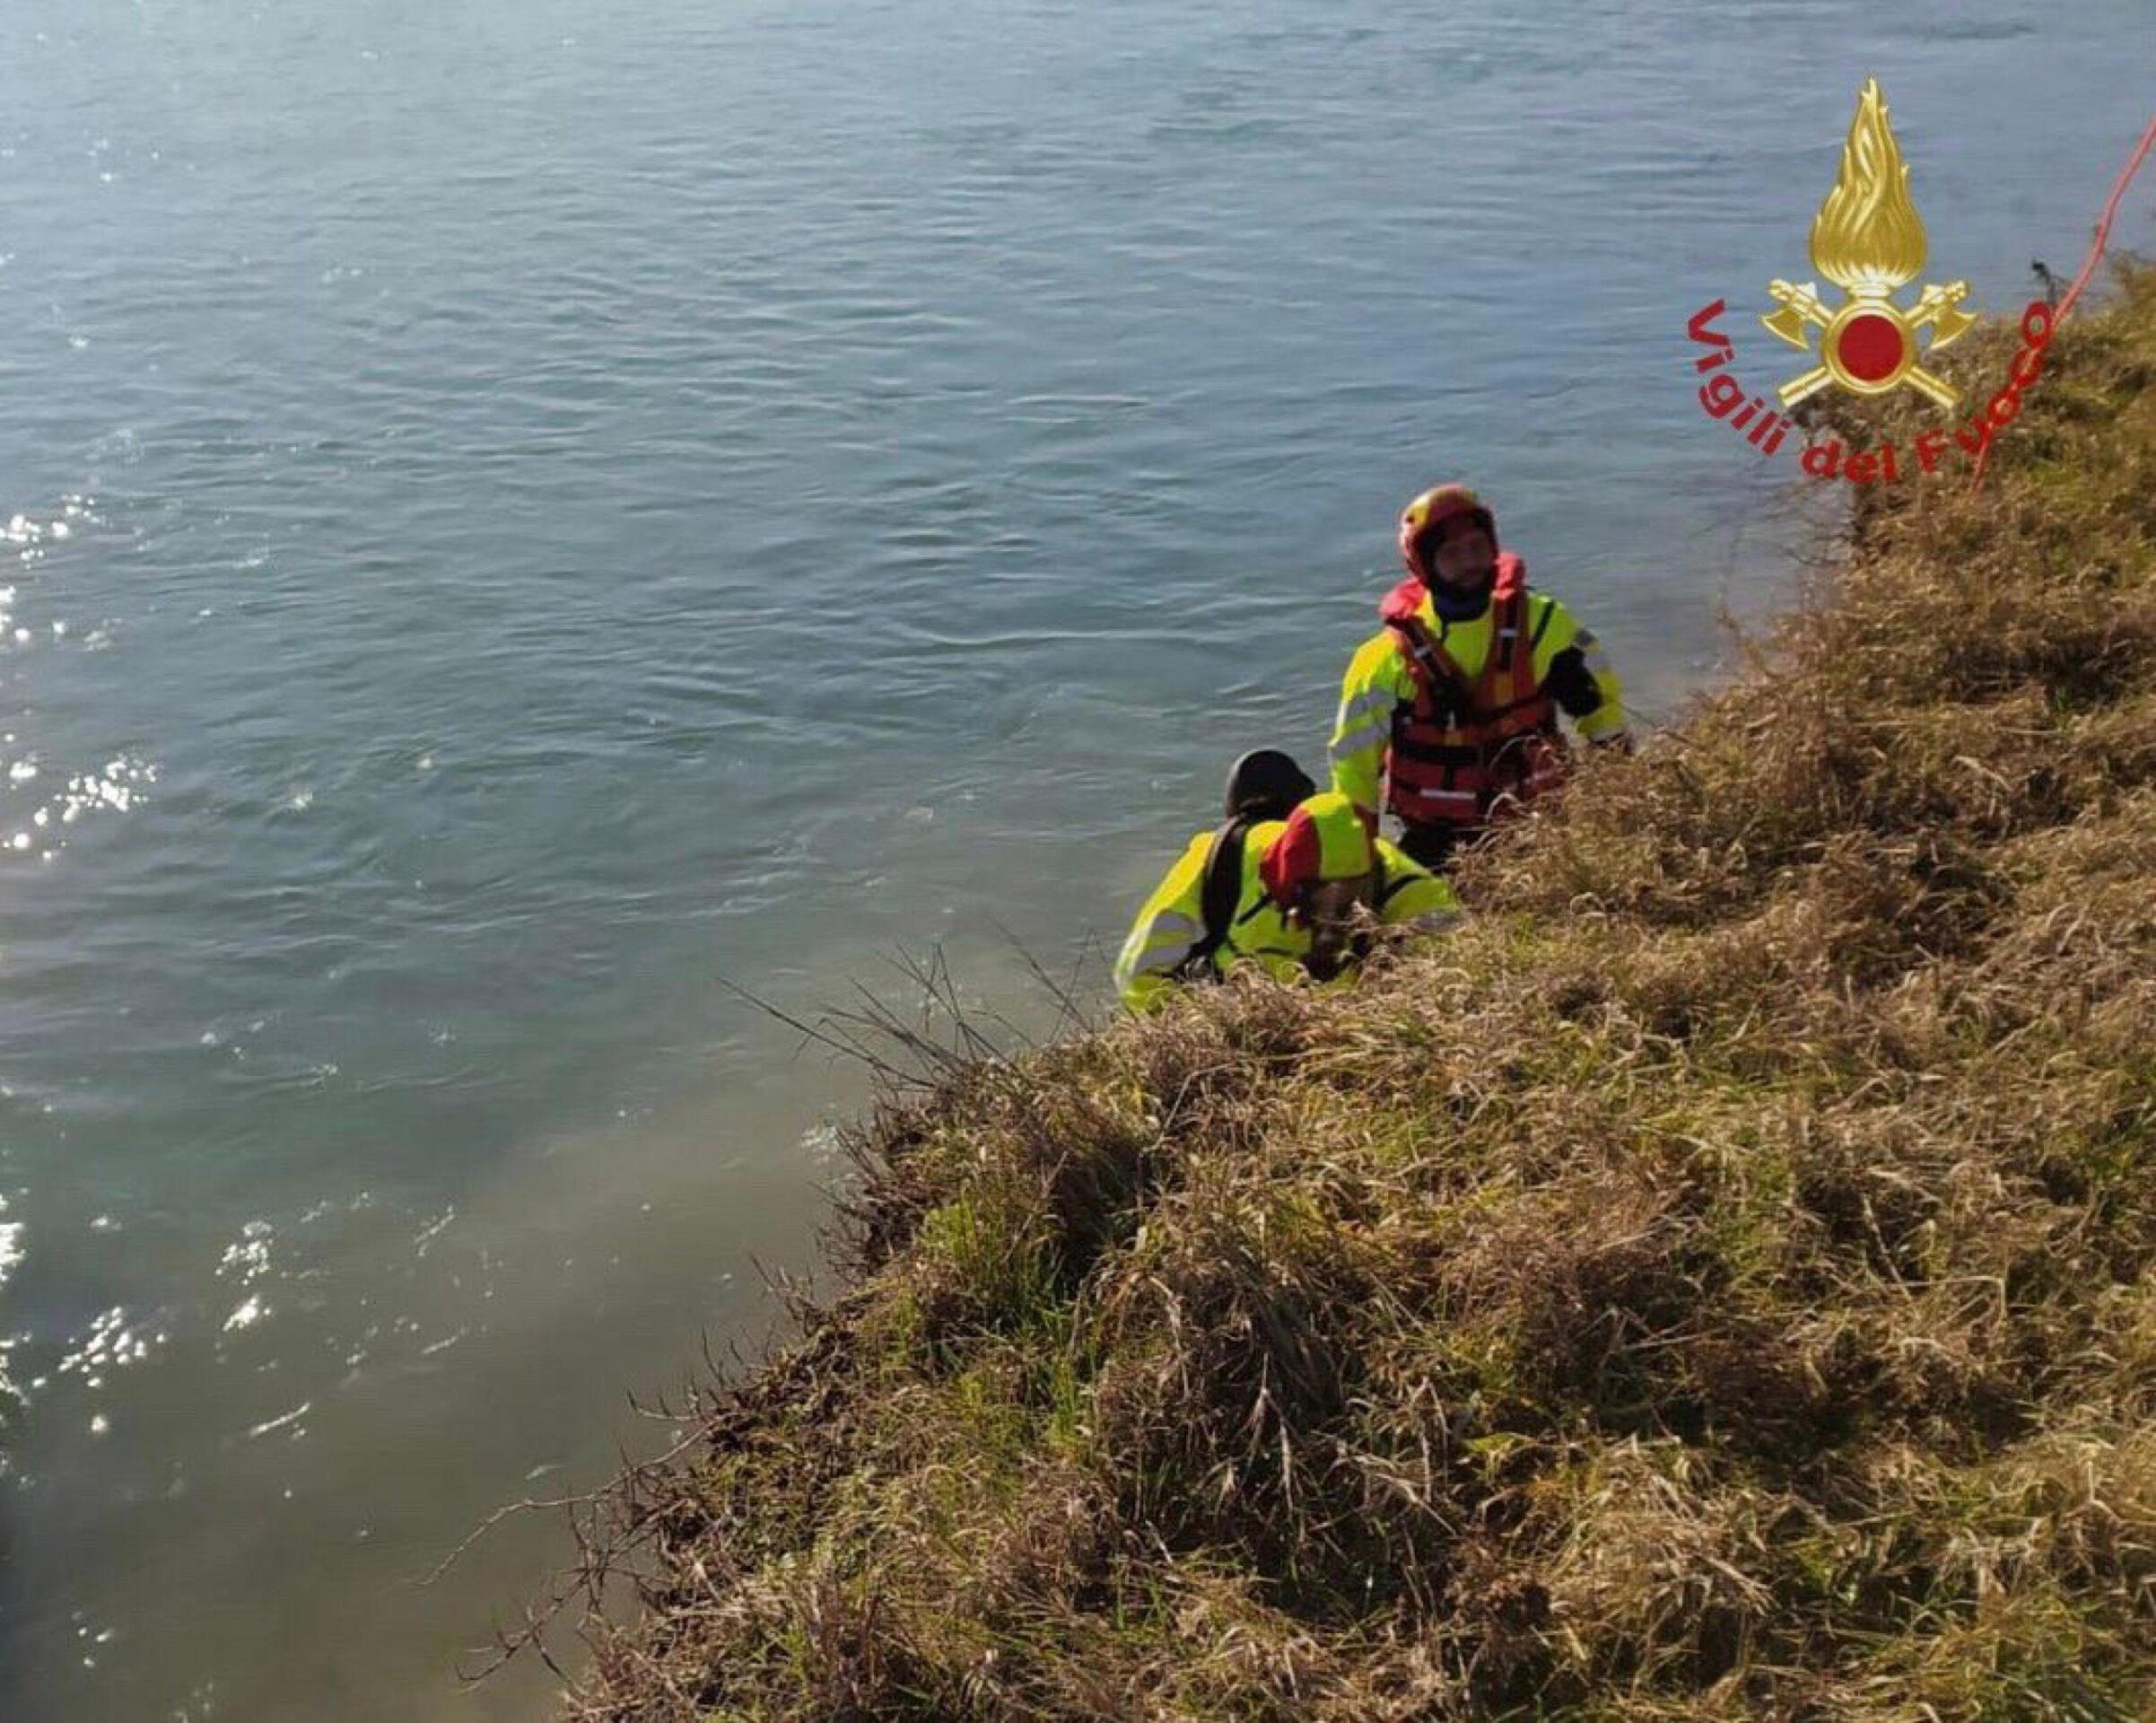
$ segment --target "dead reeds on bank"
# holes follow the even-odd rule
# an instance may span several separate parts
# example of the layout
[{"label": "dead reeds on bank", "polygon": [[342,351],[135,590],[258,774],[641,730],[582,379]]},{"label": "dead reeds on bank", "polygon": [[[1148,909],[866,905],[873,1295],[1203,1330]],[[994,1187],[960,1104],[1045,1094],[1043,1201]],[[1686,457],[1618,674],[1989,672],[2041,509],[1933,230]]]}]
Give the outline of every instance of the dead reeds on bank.
[{"label": "dead reeds on bank", "polygon": [[[1331,993],[1243,983],[1009,1060],[973,1059],[864,1124],[837,1255],[850,1290],[762,1369],[713,1393],[698,1449],[618,1486],[606,1536],[642,1586],[639,1608],[588,1623],[596,1656],[568,1708],[579,1719],[2123,1719],[2147,1716],[2156,1682],[2156,271],[2125,269],[2112,304],[2066,327],[1978,494],[1942,479],[1868,493],[1846,555],[1737,679],[1630,761],[1596,761],[1562,806],[1469,864],[1470,922]],[[1971,341],[1965,378],[2008,349]]]}]

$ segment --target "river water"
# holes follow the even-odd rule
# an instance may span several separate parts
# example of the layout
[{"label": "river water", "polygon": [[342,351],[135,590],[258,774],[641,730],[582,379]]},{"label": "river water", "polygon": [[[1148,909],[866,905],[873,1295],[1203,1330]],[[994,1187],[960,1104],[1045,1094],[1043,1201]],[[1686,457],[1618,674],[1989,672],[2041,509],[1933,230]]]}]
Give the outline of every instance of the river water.
[{"label": "river water", "polygon": [[1390,573],[1392,512],[1437,476],[1481,483],[1512,545],[1605,636],[1650,722],[1712,673],[1718,603],[1754,615],[1789,583],[1794,459],[1765,462],[1698,410],[1684,319],[1720,293],[1751,387],[1802,367],[1751,321],[1770,276],[1795,278],[1864,75],[1883,80],[1941,278],[1968,277],[1980,308],[2019,305],[2036,256],[2068,270],[2152,92],[2146,0],[2046,9],[1991,4],[1369,4],[744,0],[704,5],[507,0],[88,0],[7,12],[0,163],[0,1716],[21,1719],[528,1718],[546,1709],[536,1666],[465,1692],[455,1668],[568,1552],[555,1519],[513,1518],[431,1587],[415,1583],[496,1505],[586,1489],[673,1428],[630,1409],[773,1323],[764,1271],[809,1266],[834,1162],[827,1123],[862,1099],[863,1080],[742,996],[800,1017],[908,993],[903,960],[941,951],[969,1004],[1036,1027],[1051,1015],[1017,945],[1099,1000],[1122,922],[1244,747],[1277,742],[1317,761],[1339,673]]}]

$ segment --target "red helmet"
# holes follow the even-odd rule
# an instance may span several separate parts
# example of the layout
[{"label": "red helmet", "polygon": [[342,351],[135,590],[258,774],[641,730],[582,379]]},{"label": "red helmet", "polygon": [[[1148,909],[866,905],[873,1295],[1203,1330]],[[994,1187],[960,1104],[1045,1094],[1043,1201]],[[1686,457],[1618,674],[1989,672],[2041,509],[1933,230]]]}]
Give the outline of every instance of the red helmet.
[{"label": "red helmet", "polygon": [[1399,520],[1398,546],[1410,573],[1418,578],[1425,573],[1419,555],[1425,538],[1448,520],[1462,515],[1472,517],[1497,547],[1497,541],[1493,515],[1472,489],[1462,483],[1444,483],[1426,490],[1407,504]]},{"label": "red helmet", "polygon": [[1347,796],[1331,791],[1311,795],[1296,805],[1261,859],[1260,875],[1270,896],[1283,906],[1294,904],[1304,887],[1366,874],[1375,867],[1373,826],[1362,809]]}]

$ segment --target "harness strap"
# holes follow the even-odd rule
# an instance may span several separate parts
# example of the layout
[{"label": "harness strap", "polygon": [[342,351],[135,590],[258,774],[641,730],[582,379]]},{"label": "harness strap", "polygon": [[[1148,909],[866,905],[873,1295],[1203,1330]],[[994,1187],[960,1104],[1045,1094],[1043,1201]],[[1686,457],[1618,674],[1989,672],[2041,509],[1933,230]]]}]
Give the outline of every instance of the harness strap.
[{"label": "harness strap", "polygon": [[1486,683],[1492,679],[1493,669],[1497,675],[1511,675],[1525,594],[1515,592],[1500,600],[1493,600],[1492,622],[1494,632],[1490,663],[1486,664],[1482,680]]},{"label": "harness strap", "polygon": [[[1554,606],[1546,606],[1528,641],[1528,656],[1515,669],[1514,658],[1529,598],[1523,588],[1493,603],[1493,637],[1488,661],[1473,684],[1417,616],[1387,617],[1418,670],[1417,704],[1428,712],[1410,720],[1451,729],[1462,719],[1484,724],[1548,698],[1532,676],[1532,652],[1554,617]],[[1440,689],[1453,695],[1450,723],[1441,715]]]},{"label": "harness strap", "polygon": [[1207,852],[1200,896],[1201,936],[1171,973],[1174,978],[1184,981],[1219,975],[1212,958],[1229,937],[1241,893],[1244,840],[1253,818],[1247,814],[1230,817],[1215,833]]},{"label": "harness strap", "polygon": [[1384,620],[1397,634],[1416,685],[1416,700],[1395,710],[1388,785],[1388,802],[1412,826],[1424,821],[1475,823],[1486,818],[1494,804],[1546,786],[1554,780],[1542,753],[1546,737],[1557,734],[1555,701],[1534,674],[1535,651],[1555,620],[1556,605],[1546,600],[1530,625],[1530,591],[1522,584],[1492,596],[1489,644],[1479,675],[1470,678],[1445,648],[1445,630],[1432,631],[1418,614],[1389,616]]},{"label": "harness strap", "polygon": [[1386,625],[1395,630],[1419,671],[1418,704],[1427,706],[1435,714],[1441,688],[1455,692],[1455,705],[1464,693],[1465,675],[1417,616],[1389,617]]}]

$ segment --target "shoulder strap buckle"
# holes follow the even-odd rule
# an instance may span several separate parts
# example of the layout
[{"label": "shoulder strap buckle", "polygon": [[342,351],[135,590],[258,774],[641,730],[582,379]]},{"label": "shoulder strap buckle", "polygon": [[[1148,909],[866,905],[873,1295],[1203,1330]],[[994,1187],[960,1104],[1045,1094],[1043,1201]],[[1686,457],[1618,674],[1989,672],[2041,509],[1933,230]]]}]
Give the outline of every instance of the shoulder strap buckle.
[{"label": "shoulder strap buckle", "polygon": [[1418,616],[1387,617],[1387,625],[1397,632],[1408,653],[1421,691],[1430,707],[1440,717],[1459,712],[1464,691],[1464,676]]}]

